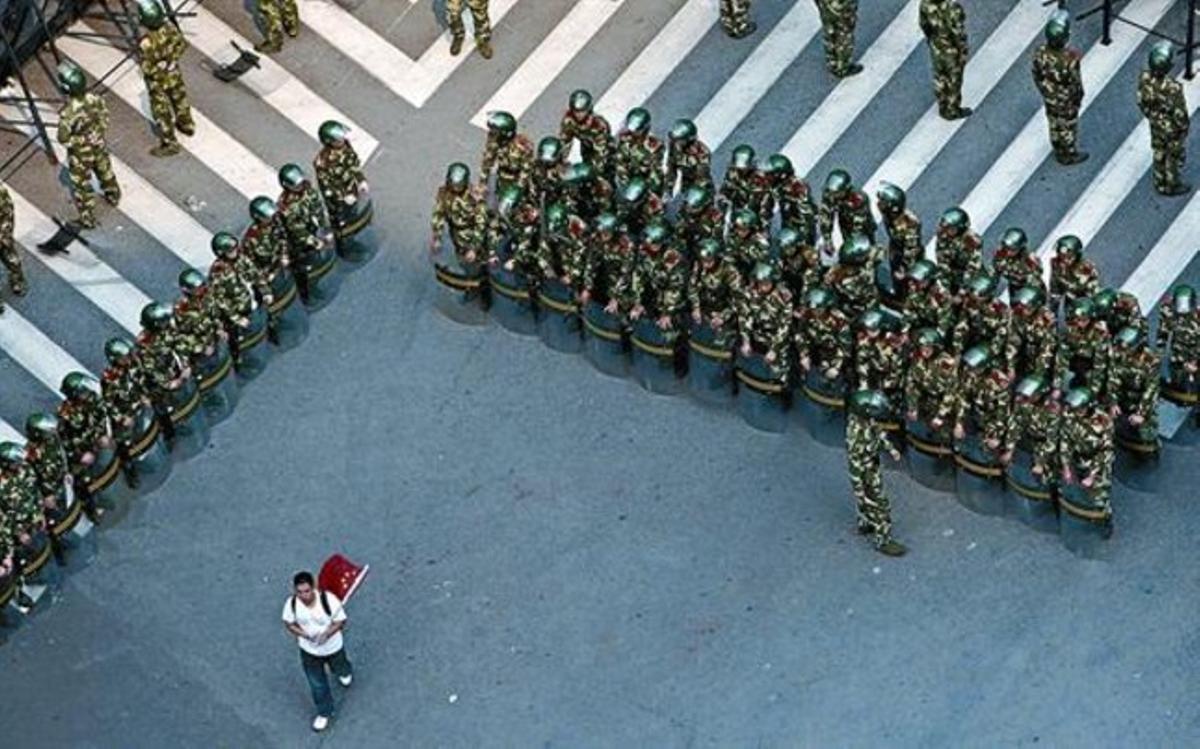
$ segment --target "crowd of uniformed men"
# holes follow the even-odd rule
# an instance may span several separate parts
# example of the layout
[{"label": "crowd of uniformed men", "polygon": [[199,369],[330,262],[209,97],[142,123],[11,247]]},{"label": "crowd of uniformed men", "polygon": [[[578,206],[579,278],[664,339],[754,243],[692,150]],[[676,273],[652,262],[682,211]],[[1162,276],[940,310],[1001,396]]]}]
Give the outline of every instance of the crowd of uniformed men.
[{"label": "crowd of uniformed men", "polygon": [[[1013,226],[989,253],[962,207],[945,209],[935,226],[935,260],[926,257],[922,220],[907,207],[905,191],[885,182],[871,199],[842,168],[830,172],[818,196],[781,153],[760,160],[750,145],[735,146],[721,184],[714,181],[710,152],[691,120],[676,121],[665,142],[653,133],[648,110],[633,108],[615,135],[586,90],[572,92],[559,133],[534,144],[508,112],[492,112],[477,183],[465,163],[451,164],[433,208],[431,247],[436,256],[448,234],[456,263],[470,274],[499,265],[522,276],[532,290],[550,280],[570,288],[578,304],[597,303],[632,326],[645,317],[667,332],[706,326],[741,357],[760,357],[782,383],[818,375],[850,392],[847,437],[852,485],[858,500],[858,529],[889,556],[906,550],[892,535],[889,505],[881,487],[879,451],[895,447],[884,439],[885,424],[896,419],[921,422],[947,444],[974,432],[995,464],[1005,464],[1019,448],[1033,453],[1034,472],[1048,483],[1071,484],[1088,498],[1079,515],[1108,524],[1115,427],[1145,449],[1156,450],[1160,352],[1168,349],[1174,390],[1192,393],[1200,352],[1200,318],[1191,289],[1180,286],[1162,305],[1155,338],[1136,296],[1104,287],[1077,236],[1058,237],[1047,279],[1024,231]],[[1047,52],[1065,48],[1066,17],[1060,13],[1046,26]],[[1066,164],[1079,161],[1074,139],[1052,129],[1056,149]],[[1160,80],[1171,56],[1160,44],[1150,54],[1148,75]],[[567,158],[578,142],[581,159]]]}]

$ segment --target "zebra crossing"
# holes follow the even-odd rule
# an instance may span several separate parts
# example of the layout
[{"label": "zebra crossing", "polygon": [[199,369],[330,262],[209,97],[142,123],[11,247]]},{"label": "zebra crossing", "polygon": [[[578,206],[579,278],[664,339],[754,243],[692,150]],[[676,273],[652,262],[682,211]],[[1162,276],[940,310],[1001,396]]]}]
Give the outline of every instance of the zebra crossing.
[{"label": "zebra crossing", "polygon": [[[317,124],[331,118],[350,123],[356,148],[365,160],[388,146],[368,129],[384,133],[366,102],[385,101],[405,118],[405,128],[422,127],[452,135],[431,155],[438,162],[476,159],[460,143],[483,141],[478,129],[493,109],[507,109],[526,121],[555,122],[564,104],[551,87],[591,88],[598,110],[616,124],[632,106],[648,105],[662,130],[673,118],[691,117],[714,152],[732,147],[731,136],[740,131],[769,134],[754,145],[762,155],[781,150],[819,191],[824,175],[811,172],[819,165],[862,159],[863,138],[880,130],[879,102],[898,88],[922,106],[884,122],[895,144],[856,176],[869,192],[885,180],[909,189],[918,204],[928,176],[938,174],[940,193],[955,195],[984,233],[1031,188],[1050,155],[1044,114],[1029,77],[1029,62],[1052,8],[1024,0],[1001,1],[973,46],[964,84],[964,104],[978,108],[975,116],[949,123],[938,116],[927,74],[927,56],[916,20],[918,0],[893,0],[874,33],[859,37],[857,53],[866,70],[859,76],[836,82],[821,70],[805,71],[804,85],[817,80],[823,88],[793,97],[795,67],[820,59],[820,22],[810,0],[786,1],[777,20],[747,39],[717,47],[717,0],[662,0],[671,7],[643,45],[621,37],[616,21],[643,10],[628,0],[582,0],[564,5],[564,13],[534,12],[534,0],[492,0],[497,56],[484,65],[469,42],[459,56],[450,56],[448,31],[405,51],[393,41],[396,29],[364,21],[333,1],[300,0],[303,33],[287,47],[320,59],[345,59],[361,84],[349,98],[337,92],[343,78],[325,81],[287,55],[265,58],[232,85],[261,102],[261,115],[300,158],[314,153]],[[1147,310],[1197,255],[1193,239],[1200,228],[1200,196],[1169,201],[1153,194],[1145,184],[1150,162],[1149,137],[1141,120],[1110,148],[1092,149],[1091,180],[1062,181],[1069,208],[1046,223],[1054,229],[1034,240],[1044,253],[1059,233],[1082,235],[1100,268],[1129,249],[1111,238],[1111,219],[1135,217],[1146,205],[1169,215],[1165,229],[1145,238],[1146,254],[1126,278],[1104,276],[1107,283],[1134,292]],[[208,238],[225,223],[187,206],[168,165],[150,164],[133,153],[151,138],[146,92],[136,65],[106,40],[63,38],[58,49],[106,84],[109,104],[144,128],[113,138],[113,164],[125,194],[114,214],[154,243],[136,251],[203,268],[209,264]],[[116,270],[103,250],[72,241],[66,254],[45,254],[35,247],[57,231],[52,216],[69,214],[64,196],[50,194],[21,172],[46,169],[37,159],[6,180],[17,206],[17,241],[30,261],[79,293],[72,300],[130,332],[138,330],[140,309],[153,296]],[[192,196],[218,190],[242,198],[276,193],[276,167],[247,134],[264,123],[232,120],[224,107],[194,96],[197,135],[180,139],[190,159],[205,167],[183,176],[196,183]],[[38,404],[0,399],[0,438],[16,437],[24,412],[50,406],[62,375],[94,359],[47,334],[44,314],[18,298],[0,319],[0,351],[47,391]],[[1091,107],[1134,106],[1132,88],[1118,96],[1106,94],[1130,83],[1142,66],[1151,36],[1134,25],[1118,25],[1111,45],[1098,43],[1098,28],[1078,22],[1086,93],[1084,129],[1104,115]],[[182,29],[195,54],[209,65],[225,65],[251,46],[252,28],[238,3],[185,3]],[[1168,0],[1147,0],[1129,7],[1130,18],[1149,30],[1171,22],[1175,4]],[[952,159],[975,142],[1003,138],[997,157],[977,168],[959,168]],[[528,56],[505,55],[505,46],[518,34],[537,34]],[[712,55],[722,55],[731,75],[715,83],[707,70]],[[681,106],[676,92],[691,87],[708,90],[703,102]],[[769,96],[800,103],[779,109],[760,105]],[[442,172],[431,168],[423,178],[431,195]],[[1200,101],[1200,83],[1186,82],[1191,107]],[[10,106],[0,113],[7,121],[21,118]],[[1059,180],[1065,172],[1046,169],[1046,180]],[[421,118],[425,109],[438,109],[437,120]],[[994,94],[1020,91],[1017,102]],[[923,211],[927,228],[937,214]],[[57,119],[44,103],[46,119]]]}]

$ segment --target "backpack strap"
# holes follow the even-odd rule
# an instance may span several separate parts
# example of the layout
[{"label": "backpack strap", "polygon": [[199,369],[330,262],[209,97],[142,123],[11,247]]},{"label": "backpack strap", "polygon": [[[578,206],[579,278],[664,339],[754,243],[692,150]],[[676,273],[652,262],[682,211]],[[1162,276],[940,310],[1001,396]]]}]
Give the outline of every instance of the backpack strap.
[{"label": "backpack strap", "polygon": [[329,605],[327,600],[326,591],[322,590],[319,593],[319,595],[322,607],[326,615],[332,618],[332,613]]}]

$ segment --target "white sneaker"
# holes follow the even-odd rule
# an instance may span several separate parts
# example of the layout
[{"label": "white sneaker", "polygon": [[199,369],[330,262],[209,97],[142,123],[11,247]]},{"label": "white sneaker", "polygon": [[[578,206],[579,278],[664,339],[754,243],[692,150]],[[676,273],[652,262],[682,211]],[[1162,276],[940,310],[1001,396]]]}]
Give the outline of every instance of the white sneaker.
[{"label": "white sneaker", "polygon": [[312,730],[316,732],[321,732],[325,730],[329,723],[329,717],[319,715],[312,721]]},{"label": "white sneaker", "polygon": [[344,687],[350,687],[352,683],[353,678],[352,674],[344,676],[339,676],[338,679],[339,683]]}]

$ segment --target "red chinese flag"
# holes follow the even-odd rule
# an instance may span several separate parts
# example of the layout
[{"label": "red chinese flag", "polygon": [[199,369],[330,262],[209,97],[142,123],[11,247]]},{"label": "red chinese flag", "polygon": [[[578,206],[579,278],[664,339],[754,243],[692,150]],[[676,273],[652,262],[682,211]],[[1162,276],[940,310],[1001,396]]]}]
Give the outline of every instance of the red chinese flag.
[{"label": "red chinese flag", "polygon": [[369,572],[369,564],[360,566],[356,564],[341,554],[334,554],[325,561],[320,570],[318,578],[318,584],[319,588],[333,593],[345,604],[356,591]]}]

